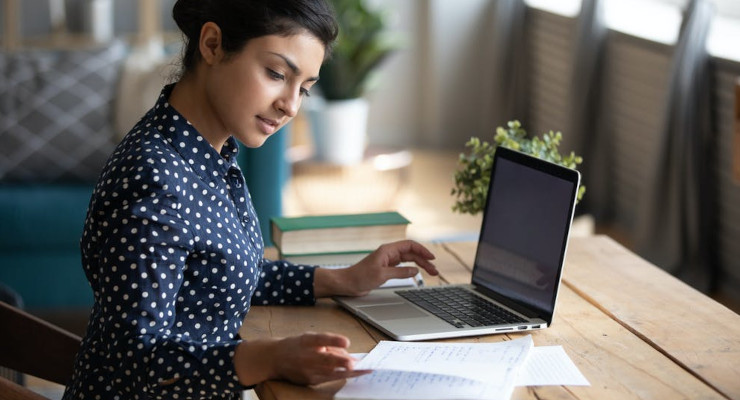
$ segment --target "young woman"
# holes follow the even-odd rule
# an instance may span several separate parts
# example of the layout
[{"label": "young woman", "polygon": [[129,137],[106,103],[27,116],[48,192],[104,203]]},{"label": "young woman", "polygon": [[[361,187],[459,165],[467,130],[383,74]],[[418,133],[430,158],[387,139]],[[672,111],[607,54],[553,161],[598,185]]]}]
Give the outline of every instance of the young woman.
[{"label": "young woman", "polygon": [[337,295],[361,296],[388,279],[414,276],[416,267],[395,267],[402,261],[413,261],[430,273],[436,274],[430,251],[410,240],[384,245],[356,265],[344,270],[330,270],[263,259],[263,238],[241,171],[236,163],[236,139],[250,147],[257,147],[295,116],[301,101],[318,79],[320,67],[338,31],[328,6],[317,0],[177,0],[172,14],[186,38],[182,76],[176,84],[165,86],[157,103],[119,144],[104,169],[92,197],[81,242],[84,269],[96,299],[65,399],[238,398],[244,388],[269,379],[284,379],[304,385],[355,376],[364,372],[354,370],[347,337],[330,333],[306,333],[297,337],[243,341],[237,334],[252,301],[261,304],[313,304],[318,297]]}]

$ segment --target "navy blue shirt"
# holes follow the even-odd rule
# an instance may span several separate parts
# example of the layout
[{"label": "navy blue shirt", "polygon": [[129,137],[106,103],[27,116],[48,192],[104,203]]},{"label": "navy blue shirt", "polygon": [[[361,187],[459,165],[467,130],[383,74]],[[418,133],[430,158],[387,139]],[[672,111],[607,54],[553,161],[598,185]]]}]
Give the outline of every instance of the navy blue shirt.
[{"label": "navy blue shirt", "polygon": [[241,171],[236,162],[238,149],[233,138],[228,139],[219,154],[167,101],[172,90],[171,85],[164,88],[157,103],[119,144],[105,166],[91,198],[81,243],[83,267],[94,293],[95,300],[86,334],[76,360],[73,378],[63,399],[239,398],[243,387],[239,384],[233,363],[234,349],[240,341],[238,331],[251,304],[314,304],[313,267],[266,260],[258,221]]}]

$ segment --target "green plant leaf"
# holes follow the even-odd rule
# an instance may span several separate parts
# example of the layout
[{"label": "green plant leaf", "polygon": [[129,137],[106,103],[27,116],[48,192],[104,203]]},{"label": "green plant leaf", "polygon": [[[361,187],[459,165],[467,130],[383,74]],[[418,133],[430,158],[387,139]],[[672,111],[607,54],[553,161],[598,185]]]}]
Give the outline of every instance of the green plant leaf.
[{"label": "green plant leaf", "polygon": [[320,72],[321,79],[318,83],[324,96],[327,100],[342,100],[362,97],[366,92],[379,65],[395,51],[403,46],[399,38],[386,32],[386,16],[383,12],[372,10],[366,7],[363,0],[331,0],[337,19],[339,27],[339,34],[334,48],[332,57],[325,61]]},{"label": "green plant leaf", "polygon": [[[469,153],[460,153],[458,160],[458,168],[454,175],[454,186],[450,192],[455,201],[451,209],[458,213],[479,214],[485,205],[495,151],[498,146],[502,146],[527,153],[548,161],[573,169],[583,162],[582,156],[577,156],[573,151],[563,158],[558,149],[562,140],[562,133],[550,131],[545,133],[540,137],[529,138],[519,121],[514,120],[508,122],[506,127],[497,127],[493,137],[493,144],[472,136],[465,145]],[[586,186],[582,185],[578,189],[577,200],[581,201],[586,191]]]}]

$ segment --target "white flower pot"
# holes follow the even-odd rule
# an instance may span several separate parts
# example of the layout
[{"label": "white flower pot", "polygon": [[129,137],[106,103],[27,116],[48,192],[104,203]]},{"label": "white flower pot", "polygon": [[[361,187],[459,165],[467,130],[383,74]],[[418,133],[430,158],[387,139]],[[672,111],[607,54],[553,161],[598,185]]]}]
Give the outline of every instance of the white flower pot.
[{"label": "white flower pot", "polygon": [[319,107],[312,108],[309,112],[314,141],[316,156],[318,160],[332,164],[349,165],[358,163],[362,161],[367,141],[367,124],[369,105],[367,100],[360,98],[351,100],[327,101]]}]

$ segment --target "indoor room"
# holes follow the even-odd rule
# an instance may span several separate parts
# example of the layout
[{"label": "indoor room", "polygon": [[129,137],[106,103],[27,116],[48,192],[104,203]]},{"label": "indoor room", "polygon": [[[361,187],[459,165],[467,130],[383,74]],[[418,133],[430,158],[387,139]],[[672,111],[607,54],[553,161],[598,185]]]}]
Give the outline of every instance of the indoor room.
[{"label": "indoor room", "polygon": [[[334,8],[339,34],[329,56],[301,96],[291,121],[257,146],[240,143],[235,163],[248,190],[247,208],[257,215],[266,258],[288,259],[271,219],[397,213],[405,219],[402,237],[424,244],[435,254],[440,276],[422,273],[425,285],[467,283],[479,263],[477,253],[496,146],[508,147],[580,172],[571,222],[565,232],[558,311],[564,313],[545,332],[568,326],[541,338],[533,333],[535,345],[560,344],[591,383],[591,387],[543,386],[515,389],[511,398],[637,397],[625,387],[631,384],[658,399],[662,396],[734,398],[740,396],[740,367],[727,365],[740,356],[740,273],[740,81],[740,1],[731,0],[326,0]],[[159,100],[163,87],[183,79],[184,37],[173,16],[174,0],[0,0],[0,300],[71,333],[73,345],[85,336],[94,296],[82,259],[87,222],[103,214],[87,215],[93,193],[104,192],[101,172],[118,145]],[[363,353],[388,336],[347,313],[341,322],[312,323],[269,307],[253,307],[245,323],[239,332],[242,337],[283,336],[323,329],[356,331],[350,350]],[[280,381],[269,381],[244,394],[245,398],[333,398],[340,387],[329,385],[307,392]],[[713,340],[696,360],[687,342],[665,344],[669,337],[694,329],[680,322],[692,310],[679,308],[694,297],[702,302],[687,323],[707,325]],[[4,368],[0,361],[0,379],[17,382],[48,399],[62,399],[63,386]],[[690,376],[694,386],[641,381],[637,359],[645,356],[658,368]],[[617,362],[615,348],[593,344],[610,335],[634,341],[639,357]],[[642,320],[646,308],[672,311],[669,325]],[[343,312],[337,305],[317,302],[328,318]],[[591,329],[568,324],[581,318],[597,321]],[[708,372],[702,369],[718,352],[725,356]],[[588,354],[602,354],[610,368],[600,367]],[[627,377],[618,389],[606,384],[610,377]],[[625,263],[634,276],[612,276]],[[520,337],[513,333],[492,337],[497,341]],[[538,201],[555,202],[547,192]],[[457,272],[441,271],[454,263]],[[350,248],[327,252],[361,252]]]}]

